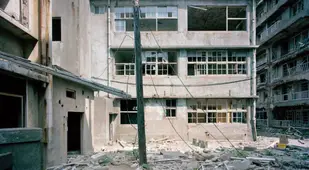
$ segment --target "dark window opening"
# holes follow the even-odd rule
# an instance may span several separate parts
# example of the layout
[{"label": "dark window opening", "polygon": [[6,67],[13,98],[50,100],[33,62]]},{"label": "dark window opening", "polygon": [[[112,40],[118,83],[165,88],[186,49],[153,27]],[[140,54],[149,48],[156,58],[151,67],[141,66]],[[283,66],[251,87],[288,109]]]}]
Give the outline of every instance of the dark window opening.
[{"label": "dark window opening", "polygon": [[68,115],[68,122],[67,128],[68,126],[67,137],[67,148],[68,152],[72,152],[72,154],[80,154],[81,152],[81,133],[82,129],[81,123],[82,113],[73,112],[69,112]]},{"label": "dark window opening", "polygon": [[20,97],[16,96],[16,95],[0,94],[0,114],[2,118],[0,120],[0,129],[3,128],[12,128],[23,127],[23,103],[22,96]]},{"label": "dark window opening", "polygon": [[170,99],[172,100],[166,100],[166,117],[176,117],[176,101],[178,100],[174,99]]},{"label": "dark window opening", "polygon": [[265,83],[266,81],[266,74],[261,74],[260,77],[260,81],[261,83]]},{"label": "dark window opening", "polygon": [[229,20],[228,23],[228,30],[231,31],[246,31],[246,20]]},{"label": "dark window opening", "polygon": [[52,20],[52,40],[55,41],[61,41],[61,18],[59,17],[53,17]]},{"label": "dark window opening", "polygon": [[178,20],[176,19],[158,19],[158,31],[177,31],[178,29]]},{"label": "dark window opening", "polygon": [[121,100],[120,103],[120,123],[123,124],[137,124],[137,101],[135,100]]},{"label": "dark window opening", "polygon": [[191,31],[225,31],[226,29],[226,7],[217,7],[197,6],[189,6],[188,9],[188,30]]},{"label": "dark window opening", "polygon": [[67,89],[66,92],[66,97],[74,99],[76,99],[76,91],[75,90]]}]

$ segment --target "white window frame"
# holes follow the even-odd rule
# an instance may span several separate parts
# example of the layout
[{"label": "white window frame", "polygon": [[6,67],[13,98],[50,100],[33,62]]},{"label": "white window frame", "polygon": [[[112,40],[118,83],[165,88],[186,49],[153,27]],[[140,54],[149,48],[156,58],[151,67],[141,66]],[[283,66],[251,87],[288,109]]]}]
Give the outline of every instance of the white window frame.
[{"label": "white window frame", "polygon": [[[141,7],[140,8],[140,18],[141,22],[143,19],[155,19],[156,21],[156,29],[154,30],[148,30],[151,31],[159,31],[158,26],[158,20],[165,19],[173,19],[177,20],[177,26],[178,24],[178,7],[176,6],[143,6]],[[116,7],[115,10],[114,15],[115,19],[115,23],[119,21],[122,21],[126,23],[126,21],[127,20],[133,20],[133,14],[133,8],[131,7]],[[159,9],[161,9],[162,8],[166,8],[166,16],[163,16],[159,14]],[[115,25],[115,32],[123,32],[127,31],[126,28],[126,24],[124,30],[117,30],[117,28]],[[123,13],[124,13],[124,17],[121,17],[122,14]],[[145,12],[145,16],[141,14]],[[169,13],[173,14],[171,15],[173,16],[169,16]],[[128,12],[129,14],[128,16],[126,15]],[[174,31],[178,31],[178,29],[176,30],[172,30]],[[132,10],[130,10],[129,9],[129,8],[132,9]],[[131,11],[132,11],[132,14],[131,13]]]},{"label": "white window frame", "polygon": [[[190,51],[188,55],[188,61],[187,65],[193,65],[194,67],[194,75],[187,75],[190,76],[195,76],[214,75],[218,76],[219,75],[247,75],[247,64],[248,52],[245,52],[245,56],[243,56],[239,55],[238,51],[228,50],[210,50],[208,51]],[[230,74],[230,65],[234,65],[235,66],[231,69],[234,69],[234,73]],[[231,58],[235,58],[235,61],[230,61],[229,59]],[[232,54],[230,58],[229,53],[233,53]],[[240,61],[239,58],[243,58]]]}]

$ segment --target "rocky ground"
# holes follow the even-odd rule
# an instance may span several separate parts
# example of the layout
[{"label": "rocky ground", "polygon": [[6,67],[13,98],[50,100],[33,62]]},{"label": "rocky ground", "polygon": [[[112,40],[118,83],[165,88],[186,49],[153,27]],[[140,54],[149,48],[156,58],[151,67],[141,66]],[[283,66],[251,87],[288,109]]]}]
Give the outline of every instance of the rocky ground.
[{"label": "rocky ground", "polygon": [[[171,139],[165,138],[157,140],[152,140],[147,143],[147,155],[148,165],[143,166],[145,168],[155,170],[211,170],[215,169],[232,170],[259,170],[304,169],[309,169],[309,139],[298,139],[298,135],[294,136],[293,133],[288,136],[295,139],[289,139],[289,143],[287,148],[283,150],[278,149],[275,144],[279,141],[278,137],[259,136],[257,142],[231,142],[235,147],[234,149],[229,142],[217,141],[208,142],[208,147],[204,149],[193,145],[189,142],[177,141]],[[137,148],[134,144],[121,141],[103,147],[101,152],[90,154],[92,155],[73,155],[69,156],[68,163],[54,167],[48,169],[50,170],[135,170],[143,168],[138,166],[138,152]],[[284,133],[276,131],[274,132],[270,131],[266,133],[270,136],[275,136]]]}]

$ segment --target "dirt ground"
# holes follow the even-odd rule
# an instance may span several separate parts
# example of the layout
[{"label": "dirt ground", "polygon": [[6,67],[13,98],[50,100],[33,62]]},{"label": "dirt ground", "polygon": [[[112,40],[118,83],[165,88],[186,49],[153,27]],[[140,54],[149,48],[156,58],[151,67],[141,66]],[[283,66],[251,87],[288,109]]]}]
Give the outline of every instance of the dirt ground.
[{"label": "dirt ground", "polygon": [[[233,141],[230,142],[226,141],[207,141],[208,144],[206,148],[201,148],[192,144],[192,142],[177,141],[167,138],[152,140],[147,143],[147,158],[148,164],[143,169],[161,170],[204,170],[208,169],[240,170],[265,170],[298,169],[309,169],[309,139],[303,138],[298,139],[299,135],[291,131],[288,135],[288,144],[286,149],[278,149],[277,145],[279,141],[278,137],[287,131],[274,130],[268,129],[263,131],[262,136],[258,136],[257,142],[247,141],[248,142]],[[53,170],[135,170],[143,168],[138,166],[138,150],[135,144],[119,141],[103,147],[100,152],[95,153],[88,155],[70,155],[66,164],[48,169]]]}]

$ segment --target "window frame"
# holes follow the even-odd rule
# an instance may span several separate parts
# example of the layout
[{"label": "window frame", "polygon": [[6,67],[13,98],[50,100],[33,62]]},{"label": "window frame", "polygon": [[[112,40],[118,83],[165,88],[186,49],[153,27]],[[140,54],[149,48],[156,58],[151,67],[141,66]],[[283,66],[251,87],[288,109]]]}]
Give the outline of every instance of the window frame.
[{"label": "window frame", "polygon": [[[177,116],[177,99],[166,99],[165,102],[165,117],[170,118],[176,118]],[[175,115],[173,117],[173,110],[174,112]],[[171,105],[168,105],[168,101],[170,104]],[[174,103],[175,101],[174,105],[175,104],[173,107],[173,101]]]},{"label": "window frame", "polygon": [[[126,108],[128,109],[126,110],[122,110],[121,103],[122,101],[127,103],[126,104],[126,105],[128,104],[128,100],[124,100],[120,100],[120,109],[119,111],[120,119],[119,121],[120,125],[136,125],[137,123],[137,120],[133,121],[131,121],[128,114],[136,114],[136,118],[137,116],[137,103],[136,99],[134,99],[136,102],[136,106],[133,106],[132,110],[130,110],[129,111],[128,106]],[[122,116],[124,115],[128,116],[129,123],[122,123]],[[135,121],[136,123],[134,123]]]},{"label": "window frame", "polygon": [[[247,75],[248,73],[247,67],[248,63],[248,51],[245,52],[245,56],[241,56],[239,52],[243,52],[245,51],[231,50],[198,50],[194,51],[188,51],[187,58],[187,66],[188,68],[193,66],[193,74],[187,70],[187,75],[190,76],[203,76],[207,75],[211,76],[226,75]],[[230,61],[230,58],[235,58],[235,61]],[[234,56],[229,57],[230,53],[234,54]],[[234,66],[231,70],[230,67],[231,65],[235,65]],[[230,73],[232,69],[234,73]],[[201,67],[202,66],[205,68],[201,69]],[[205,54],[204,56],[199,54]],[[238,58],[242,58],[241,60]],[[195,57],[194,55],[195,52]]]},{"label": "window frame", "polygon": [[[206,6],[207,7],[214,8],[218,7],[225,8],[225,14],[226,18],[225,25],[225,30],[189,30],[189,12],[187,13],[188,25],[187,24],[188,31],[246,31],[247,33],[248,29],[248,20],[247,7],[249,7],[245,5],[233,6],[222,6],[200,5],[188,5],[187,8],[201,8]],[[229,17],[229,8],[241,8],[243,7],[245,8],[245,12],[246,14],[245,18],[239,17]],[[243,30],[229,30],[229,21],[244,21],[245,27],[245,29]]]},{"label": "window frame", "polygon": [[[178,6],[141,6],[140,9],[140,22],[141,22],[148,19],[155,20],[156,23],[155,30],[144,30],[147,31],[178,31]],[[117,32],[133,32],[130,30],[126,30],[126,21],[129,20],[133,20],[133,9],[132,7],[124,6],[122,7],[115,7],[114,10],[114,20],[115,24],[114,31]],[[171,20],[169,19],[173,19],[177,21],[177,23],[176,30],[160,30],[159,27],[159,20]],[[123,30],[117,30],[116,23],[117,21],[124,21],[125,23],[125,29]],[[166,8],[166,10],[167,16],[161,16],[160,17],[158,8]],[[126,13],[126,8],[128,11],[128,8],[132,8],[132,14],[130,14],[130,10],[128,13],[129,15],[127,18]],[[120,18],[117,11],[117,10],[121,11],[122,9],[124,13],[124,17],[123,18],[121,17],[122,13],[120,13]],[[169,9],[173,9],[176,11],[172,12],[169,12]],[[172,13],[172,15],[170,18],[169,13]],[[150,10],[152,7],[154,10]],[[149,10],[152,12],[149,12],[147,11]],[[150,13],[151,13],[153,14],[151,15]],[[175,14],[176,16],[173,15]],[[132,15],[131,17],[129,16]]]},{"label": "window frame", "polygon": [[[248,114],[246,99],[197,99],[195,100],[187,100],[187,108],[188,124],[211,123],[241,123],[239,122],[234,122],[233,113],[241,113],[242,117],[241,120],[243,124],[247,123],[247,112]],[[199,115],[204,115],[206,120],[204,121],[200,121],[201,119]],[[233,101],[237,101],[236,104],[237,104],[235,108],[232,107],[233,103]]]}]

